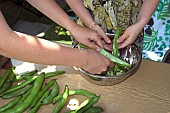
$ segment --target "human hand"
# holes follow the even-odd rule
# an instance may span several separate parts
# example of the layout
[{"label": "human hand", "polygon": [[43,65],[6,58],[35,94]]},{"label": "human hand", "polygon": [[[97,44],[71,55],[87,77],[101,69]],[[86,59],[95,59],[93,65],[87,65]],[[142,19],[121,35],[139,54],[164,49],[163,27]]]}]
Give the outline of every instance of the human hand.
[{"label": "human hand", "polygon": [[97,31],[97,32],[102,39],[102,44],[103,42],[104,49],[111,51],[112,49],[112,44],[110,39],[103,30],[98,24],[96,24],[92,27],[90,28],[94,30],[96,31]]},{"label": "human hand", "polygon": [[123,35],[119,37],[117,41],[119,46],[119,48],[123,48],[130,44],[132,44],[135,40],[141,31],[141,29],[136,25],[138,24],[135,24],[131,26],[126,29]]},{"label": "human hand", "polygon": [[84,58],[81,60],[85,61],[85,64],[80,67],[81,68],[93,74],[100,74],[105,71],[107,71],[108,67],[111,66],[113,67],[113,62],[112,62],[106,57],[101,54],[100,53],[100,52],[90,49],[83,49],[85,50],[81,50],[85,52],[85,55],[81,58]]},{"label": "human hand", "polygon": [[[107,45],[105,41],[106,40],[109,42],[110,39],[106,36],[104,36],[106,38],[101,37],[98,33],[97,31],[87,28],[79,26],[76,28],[72,29],[71,33],[76,40],[81,43],[93,49],[98,50],[99,50],[100,46],[101,48],[105,48],[108,49],[110,47],[108,43]],[[103,36],[103,34],[101,35]]]}]

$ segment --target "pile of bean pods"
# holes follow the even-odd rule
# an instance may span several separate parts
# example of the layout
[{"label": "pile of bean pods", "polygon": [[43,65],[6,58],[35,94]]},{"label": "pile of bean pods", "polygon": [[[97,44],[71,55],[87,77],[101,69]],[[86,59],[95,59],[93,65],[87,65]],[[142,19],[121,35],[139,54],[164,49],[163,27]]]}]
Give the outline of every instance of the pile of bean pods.
[{"label": "pile of bean pods", "polygon": [[[4,74],[0,79],[0,97],[3,99],[12,99],[8,103],[0,107],[0,113],[21,113],[25,112],[32,113],[36,113],[42,105],[46,105],[53,104],[54,106],[52,113],[60,113],[65,104],[68,100],[68,97],[72,95],[83,95],[87,97],[87,100],[86,100],[79,105],[75,110],[71,110],[66,113],[99,113],[103,111],[104,110],[100,107],[94,107],[93,105],[99,101],[100,97],[93,93],[86,90],[80,89],[78,89],[70,90],[67,84],[65,87],[63,93],[59,94],[59,86],[56,80],[57,79],[51,79],[46,83],[44,82],[46,78],[47,78],[60,75],[65,73],[66,72],[62,70],[58,70],[54,72],[45,73],[43,72],[39,74],[37,72],[39,71],[35,70],[31,71],[25,73],[21,75],[17,75],[15,71],[15,67],[14,66],[4,72]],[[20,82],[20,84],[18,85],[14,85],[15,82]]]}]

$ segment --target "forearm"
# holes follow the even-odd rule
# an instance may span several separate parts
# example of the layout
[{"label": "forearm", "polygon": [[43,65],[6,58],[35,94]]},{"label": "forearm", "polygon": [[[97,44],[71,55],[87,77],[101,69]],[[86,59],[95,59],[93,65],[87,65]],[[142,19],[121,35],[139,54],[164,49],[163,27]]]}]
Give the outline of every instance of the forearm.
[{"label": "forearm", "polygon": [[79,68],[82,64],[79,63],[85,63],[83,62],[79,62],[82,60],[79,58],[85,57],[84,52],[78,49],[75,49],[58,45],[58,44],[42,39],[32,36],[20,33],[14,32],[7,24],[1,12],[0,13],[0,54],[7,57],[25,61],[43,64],[67,65],[70,66],[79,66]]},{"label": "forearm", "polygon": [[160,0],[154,0],[154,3],[153,0],[144,0],[144,1],[141,8],[138,16],[136,24],[137,22],[138,26],[139,24],[141,31],[149,21],[158,4]]},{"label": "forearm", "polygon": [[77,26],[77,25],[74,21],[73,22],[70,18],[60,7],[56,2],[55,0],[27,0],[30,4],[36,8],[48,17],[56,23],[70,31],[71,30]]},{"label": "forearm", "polygon": [[[57,44],[46,40],[33,37],[34,36],[27,35],[20,33],[14,33],[9,37],[4,38],[4,40],[1,40],[2,44],[1,46],[2,46],[0,50],[1,54],[10,58],[18,59],[19,60],[31,62],[41,64],[56,65],[75,66],[80,66],[78,61],[81,61],[79,59],[81,55],[82,54],[80,50],[76,49],[71,49],[73,48],[61,46]],[[5,42],[10,42],[8,43]]]},{"label": "forearm", "polygon": [[88,11],[85,7],[82,1],[83,0],[66,0],[66,1],[74,12],[75,12],[78,17],[82,20],[84,24],[88,27],[94,23],[95,23],[93,19]]}]

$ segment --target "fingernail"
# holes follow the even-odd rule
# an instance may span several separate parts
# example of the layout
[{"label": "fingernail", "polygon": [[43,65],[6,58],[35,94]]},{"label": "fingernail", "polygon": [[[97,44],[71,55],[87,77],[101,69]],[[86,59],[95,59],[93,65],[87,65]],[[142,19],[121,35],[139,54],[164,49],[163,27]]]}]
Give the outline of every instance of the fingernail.
[{"label": "fingernail", "polygon": [[100,51],[100,48],[98,46],[96,50],[99,51]]},{"label": "fingernail", "polygon": [[106,41],[109,43],[111,43],[111,40]]}]

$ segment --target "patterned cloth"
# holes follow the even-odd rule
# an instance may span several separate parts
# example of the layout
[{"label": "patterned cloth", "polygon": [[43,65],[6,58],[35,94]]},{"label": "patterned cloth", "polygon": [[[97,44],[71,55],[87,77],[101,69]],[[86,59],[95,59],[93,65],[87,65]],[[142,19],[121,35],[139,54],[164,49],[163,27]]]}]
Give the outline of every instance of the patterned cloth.
[{"label": "patterned cloth", "polygon": [[[143,59],[147,59],[162,62],[167,51],[170,50],[170,1],[166,0],[160,0],[159,4],[153,15],[151,19],[144,29],[144,35],[142,31],[141,33],[136,40],[135,43],[137,43],[139,47],[143,50]],[[112,33],[114,33],[117,27],[121,27],[123,31],[129,26],[135,23],[136,20],[143,0],[83,0],[84,4],[91,14],[97,24],[98,24],[103,28],[105,32]],[[83,25],[83,24],[80,19],[77,23]],[[169,8],[169,13],[168,10],[168,6]]]},{"label": "patterned cloth", "polygon": [[[124,32],[126,28],[135,23],[142,3],[142,0],[85,0],[83,1],[86,8],[87,8],[94,19],[94,21],[98,24],[103,28],[105,32],[110,33],[114,33],[116,28],[119,27],[123,30],[121,31]],[[136,38],[136,43],[138,44],[140,48],[142,48],[143,40],[143,32],[141,32],[141,33],[137,39]],[[82,20],[78,20],[78,24],[83,25],[81,21]]]},{"label": "patterned cloth", "polygon": [[144,35],[143,53],[143,57],[144,59],[148,59],[150,60],[162,62],[166,53],[170,48],[170,12],[168,12],[168,5],[168,0],[160,0],[160,1],[157,8],[152,16],[152,17],[148,24],[146,25]]}]

